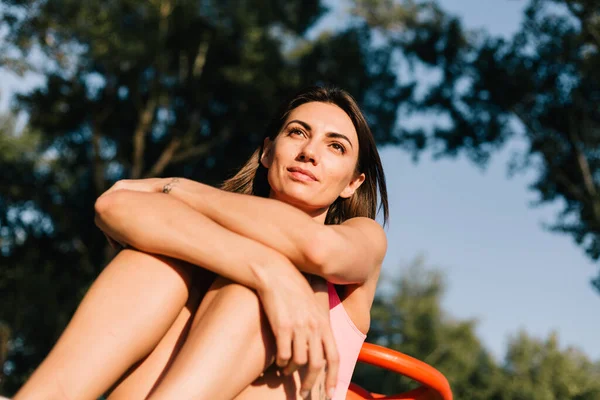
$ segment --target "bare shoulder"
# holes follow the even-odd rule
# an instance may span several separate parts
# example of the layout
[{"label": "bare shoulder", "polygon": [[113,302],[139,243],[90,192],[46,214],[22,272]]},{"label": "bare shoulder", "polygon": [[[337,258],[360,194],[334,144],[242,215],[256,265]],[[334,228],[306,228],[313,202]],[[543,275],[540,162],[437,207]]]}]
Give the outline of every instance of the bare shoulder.
[{"label": "bare shoulder", "polygon": [[351,227],[359,230],[365,234],[371,236],[375,239],[385,242],[386,238],[385,232],[382,226],[376,221],[370,218],[364,217],[356,217],[346,220],[340,225],[346,227]]},{"label": "bare shoulder", "polygon": [[378,222],[370,218],[362,217],[356,217],[347,220],[340,225],[344,229],[350,228],[357,232],[356,240],[366,241],[364,243],[369,245],[371,251],[372,251],[377,255],[376,260],[381,262],[387,250],[387,237],[384,229]]},{"label": "bare shoulder", "polygon": [[370,323],[370,310],[373,303],[382,265],[387,249],[387,239],[386,234],[382,226],[373,219],[362,217],[358,217],[347,220],[340,225],[340,231],[345,230],[352,239],[354,243],[355,249],[360,249],[371,254],[363,259],[370,261],[368,278],[363,282],[359,284],[354,284],[344,285],[344,292],[341,298],[345,309],[359,330],[366,334],[368,332]]}]

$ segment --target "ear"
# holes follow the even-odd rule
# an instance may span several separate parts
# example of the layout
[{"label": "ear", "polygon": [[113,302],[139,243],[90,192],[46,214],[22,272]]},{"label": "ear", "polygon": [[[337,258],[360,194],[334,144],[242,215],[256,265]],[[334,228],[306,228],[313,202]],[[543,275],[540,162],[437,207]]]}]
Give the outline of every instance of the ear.
[{"label": "ear", "polygon": [[264,139],[263,145],[263,149],[261,157],[260,162],[264,167],[268,169],[271,165],[272,161],[271,152],[273,145],[273,141],[271,141],[268,137]]},{"label": "ear", "polygon": [[352,196],[359,187],[361,186],[365,179],[365,175],[366,174],[362,173],[354,177],[350,182],[344,189],[340,194],[340,197],[344,198],[348,198]]}]

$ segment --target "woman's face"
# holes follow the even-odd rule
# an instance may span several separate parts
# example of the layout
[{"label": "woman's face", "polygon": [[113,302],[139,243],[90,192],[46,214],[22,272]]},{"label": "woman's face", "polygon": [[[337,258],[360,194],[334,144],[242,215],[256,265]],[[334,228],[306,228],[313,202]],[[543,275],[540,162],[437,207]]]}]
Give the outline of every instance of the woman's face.
[{"label": "woman's face", "polygon": [[346,198],[350,197],[365,179],[364,174],[356,174],[359,147],[357,133],[349,116],[338,106],[329,103],[311,102],[299,106],[291,111],[274,141],[266,139],[261,163],[268,169],[268,179],[271,189],[270,197],[275,198],[298,207],[315,217],[325,217],[328,207],[340,196]]}]

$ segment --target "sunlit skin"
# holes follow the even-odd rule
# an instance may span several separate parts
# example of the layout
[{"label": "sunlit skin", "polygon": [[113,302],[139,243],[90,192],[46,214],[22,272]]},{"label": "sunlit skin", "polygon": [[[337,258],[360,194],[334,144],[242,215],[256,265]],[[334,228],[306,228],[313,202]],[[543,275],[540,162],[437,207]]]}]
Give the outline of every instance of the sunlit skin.
[{"label": "sunlit skin", "polygon": [[[265,140],[261,163],[267,168],[272,197],[282,203],[223,191],[191,180],[138,180],[125,182],[108,191],[96,202],[97,224],[109,236],[134,247],[120,252],[95,281],[57,345],[18,394],[17,399],[96,398],[125,373],[124,378],[110,395],[111,400],[138,398],[166,399],[177,398],[235,398],[239,400],[277,400],[309,396],[312,400],[325,399],[327,389],[335,389],[335,366],[323,371],[324,356],[332,342],[330,327],[315,330],[323,320],[326,327],[329,298],[325,280],[345,286],[341,297],[345,311],[361,333],[368,332],[370,310],[386,245],[385,234],[374,220],[354,217],[340,225],[323,227],[328,208],[339,198],[351,197],[366,178],[356,170],[359,151],[358,136],[351,119],[339,106],[311,101],[291,111],[274,141]],[[198,289],[188,275],[199,266],[218,275],[207,292],[191,295]],[[286,324],[293,327],[293,333],[275,343],[274,330]],[[282,349],[288,352],[285,364],[274,363]],[[324,244],[316,254],[313,238],[317,233]],[[167,197],[162,191],[168,181],[174,188]],[[279,365],[288,371],[303,368],[283,377]],[[301,272],[320,278],[311,278],[312,289]],[[114,334],[107,335],[104,328],[109,326]],[[152,292],[151,301],[144,296]]]},{"label": "sunlit skin", "polygon": [[[347,198],[352,195],[365,179],[364,173],[357,173],[356,168],[359,146],[357,133],[349,116],[337,105],[310,101],[292,110],[285,122],[279,135],[272,141],[267,138],[265,142],[265,148],[261,162],[268,170],[268,180],[271,187],[271,197],[293,205],[309,214],[315,219],[324,222],[329,206],[339,197]],[[300,172],[291,172],[296,167],[309,171],[314,175],[314,180]]]}]

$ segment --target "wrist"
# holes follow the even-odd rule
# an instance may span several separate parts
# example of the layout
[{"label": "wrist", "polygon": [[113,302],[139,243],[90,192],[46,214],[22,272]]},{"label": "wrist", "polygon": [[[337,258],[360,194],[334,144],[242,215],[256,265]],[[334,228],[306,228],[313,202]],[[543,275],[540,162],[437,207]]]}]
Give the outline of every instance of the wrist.
[{"label": "wrist", "polygon": [[264,259],[260,261],[250,263],[250,268],[255,277],[256,285],[255,289],[260,297],[275,290],[280,289],[287,284],[299,280],[306,281],[302,274],[292,263],[288,258],[275,251],[269,251]]},{"label": "wrist", "polygon": [[175,187],[180,184],[181,181],[180,178],[174,177],[172,178],[166,178],[160,179],[158,187],[158,191],[163,192],[161,193],[169,194],[173,189]]}]

